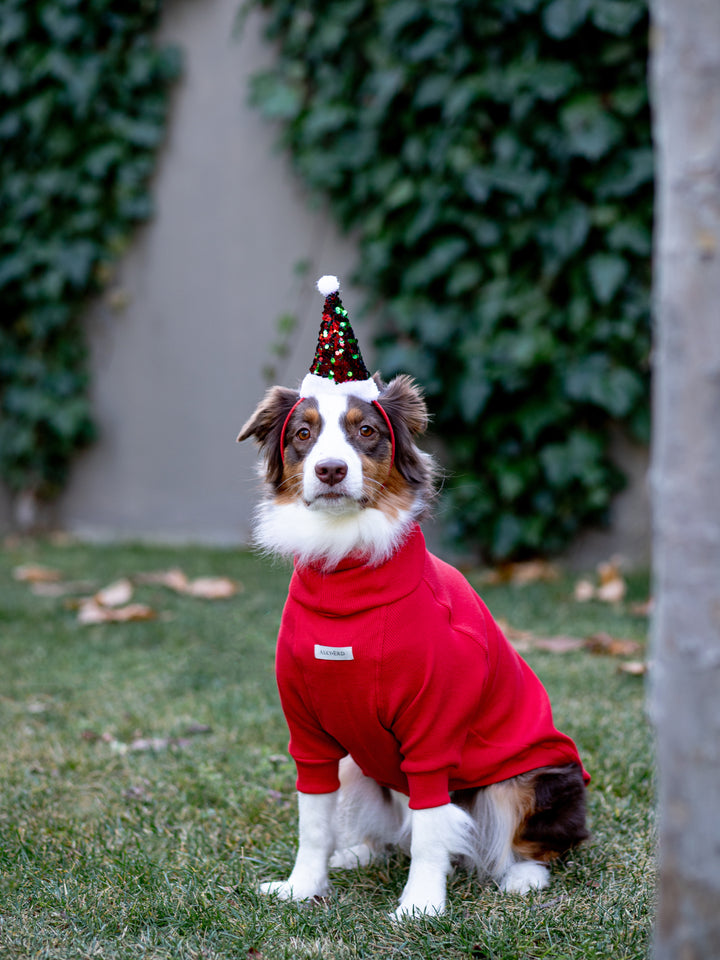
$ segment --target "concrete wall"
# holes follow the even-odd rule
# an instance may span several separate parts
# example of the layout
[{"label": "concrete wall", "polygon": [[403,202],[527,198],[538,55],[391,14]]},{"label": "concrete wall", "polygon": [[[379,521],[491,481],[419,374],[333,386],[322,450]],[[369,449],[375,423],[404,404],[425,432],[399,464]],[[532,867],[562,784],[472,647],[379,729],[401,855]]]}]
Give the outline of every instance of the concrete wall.
[{"label": "concrete wall", "polygon": [[[294,351],[280,377],[290,385],[300,380],[312,360],[323,303],[311,280],[324,272],[348,277],[355,256],[352,244],[339,238],[322,210],[313,210],[284,158],[273,147],[277,132],[247,105],[248,79],[270,56],[259,40],[259,17],[251,16],[240,39],[231,37],[239,0],[171,0],[162,29],[162,40],[180,44],[185,54],[185,75],[174,96],[169,133],[155,180],[156,216],[135,238],[107,296],[92,308],[87,320],[92,352],[93,404],[100,430],[100,442],[78,460],[68,491],[59,504],[58,519],[66,529],[88,538],[137,537],[228,543],[246,541],[256,492],[253,445],[236,445],[236,434],[266,388],[261,371],[270,359],[279,315],[290,312],[301,318]],[[307,277],[301,281],[295,268],[300,260],[312,263]],[[345,284],[345,302],[360,301]]]},{"label": "concrete wall", "polygon": [[[261,370],[270,360],[280,314],[293,313],[300,319],[292,353],[278,372],[278,381],[294,386],[305,373],[313,356],[322,303],[312,281],[324,272],[349,277],[356,256],[351,240],[340,238],[324,210],[314,208],[291,171],[287,158],[273,149],[277,132],[247,105],[248,77],[269,61],[270,53],[261,41],[259,14],[252,13],[239,40],[231,34],[240,0],[168,0],[160,39],[177,44],[184,50],[185,72],[174,96],[168,135],[154,182],[155,218],[136,235],[106,296],[87,315],[93,374],[92,400],[100,432],[99,442],[77,460],[68,490],[53,510],[53,523],[85,538],[139,538],[231,544],[247,542],[258,487],[253,446],[235,444],[236,434],[266,387]],[[618,498],[612,532],[585,535],[570,553],[571,562],[586,565],[617,551],[636,561],[648,558],[649,515],[645,485],[646,453],[627,447],[620,452],[634,477],[630,490]],[[345,282],[342,293],[367,358],[369,333],[352,309],[362,297]],[[309,261],[308,273],[300,278],[295,266]],[[9,506],[0,492],[0,520]]]}]

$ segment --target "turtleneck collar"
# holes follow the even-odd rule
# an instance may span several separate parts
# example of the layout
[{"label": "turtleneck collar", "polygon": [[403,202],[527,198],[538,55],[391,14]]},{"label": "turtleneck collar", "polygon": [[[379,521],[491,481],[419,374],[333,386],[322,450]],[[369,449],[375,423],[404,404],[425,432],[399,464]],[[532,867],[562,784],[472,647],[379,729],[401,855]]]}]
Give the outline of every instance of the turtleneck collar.
[{"label": "turtleneck collar", "polygon": [[426,548],[424,537],[419,526],[415,525],[396,552],[384,563],[372,567],[363,556],[349,556],[330,572],[311,565],[296,565],[290,586],[290,597],[303,606],[327,616],[348,616],[394,602],[413,592],[421,580],[425,566]]}]

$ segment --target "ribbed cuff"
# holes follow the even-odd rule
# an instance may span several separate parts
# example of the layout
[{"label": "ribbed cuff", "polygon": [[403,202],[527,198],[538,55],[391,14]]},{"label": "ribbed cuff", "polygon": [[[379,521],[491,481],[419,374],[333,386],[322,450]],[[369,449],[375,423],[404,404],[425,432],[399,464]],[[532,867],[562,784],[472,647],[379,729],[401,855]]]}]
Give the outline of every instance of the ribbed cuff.
[{"label": "ribbed cuff", "polygon": [[296,786],[299,792],[312,794],[329,793],[338,790],[340,785],[338,774],[338,759],[326,762],[309,762],[296,760],[297,775]]},{"label": "ribbed cuff", "polygon": [[407,774],[410,798],[409,805],[410,809],[424,809],[444,805],[450,802],[449,789],[449,776],[447,770],[426,773]]}]

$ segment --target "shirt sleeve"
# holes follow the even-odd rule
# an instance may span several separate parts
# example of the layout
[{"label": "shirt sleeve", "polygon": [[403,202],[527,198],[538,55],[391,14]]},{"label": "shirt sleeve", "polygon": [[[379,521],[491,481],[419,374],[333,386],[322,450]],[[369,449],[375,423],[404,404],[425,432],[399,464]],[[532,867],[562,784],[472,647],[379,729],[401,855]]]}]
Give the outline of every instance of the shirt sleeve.
[{"label": "shirt sleeve", "polygon": [[338,765],[340,759],[348,753],[334,738],[324,731],[312,709],[311,702],[300,671],[294,661],[291,652],[281,638],[278,644],[276,659],[276,673],[281,703],[290,733],[289,751],[295,762],[297,771],[296,787],[302,793],[328,793],[339,789]]}]

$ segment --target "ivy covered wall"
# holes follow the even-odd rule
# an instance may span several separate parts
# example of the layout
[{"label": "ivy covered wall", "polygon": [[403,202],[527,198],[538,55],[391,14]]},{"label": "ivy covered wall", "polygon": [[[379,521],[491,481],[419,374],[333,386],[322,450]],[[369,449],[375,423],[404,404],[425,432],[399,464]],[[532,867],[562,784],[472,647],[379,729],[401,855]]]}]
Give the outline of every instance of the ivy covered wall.
[{"label": "ivy covered wall", "polygon": [[445,490],[454,533],[493,560],[560,550],[585,526],[603,520],[624,477],[609,456],[610,430],[618,423],[638,439],[648,439],[649,305],[653,169],[646,82],[647,16],[645,0],[255,0],[267,15],[267,37],[278,53],[273,67],[254,76],[253,100],[268,118],[280,123],[283,140],[303,181],[329,201],[337,221],[359,238],[358,278],[379,316],[378,339],[382,372],[409,371],[424,385],[434,416],[434,429],[445,445],[450,471]]},{"label": "ivy covered wall", "polygon": [[169,87],[181,68],[177,49],[157,49],[152,39],[162,0],[129,0],[120,4],[105,0],[0,0],[0,477],[11,490],[33,498],[51,497],[63,487],[74,454],[93,439],[96,430],[88,400],[88,373],[85,338],[78,319],[84,303],[108,280],[110,263],[123,251],[132,226],[147,219],[153,209],[147,187],[165,127]]}]

